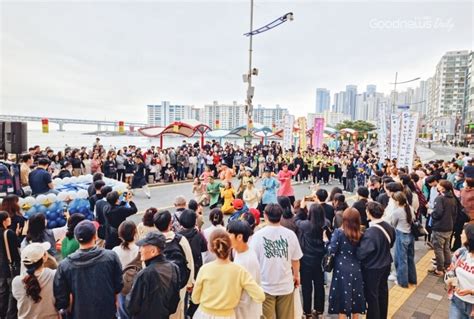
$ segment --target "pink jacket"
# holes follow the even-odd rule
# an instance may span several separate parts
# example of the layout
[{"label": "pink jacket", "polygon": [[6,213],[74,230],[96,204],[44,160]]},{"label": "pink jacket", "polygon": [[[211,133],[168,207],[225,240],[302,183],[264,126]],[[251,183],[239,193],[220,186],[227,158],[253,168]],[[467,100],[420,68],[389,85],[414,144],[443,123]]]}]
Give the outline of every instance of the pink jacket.
[{"label": "pink jacket", "polygon": [[282,170],[280,170],[277,176],[280,183],[280,187],[277,194],[279,196],[294,196],[294,190],[292,186],[291,185],[292,176],[296,175],[298,173],[299,167],[297,169],[293,171],[289,170],[285,172]]}]

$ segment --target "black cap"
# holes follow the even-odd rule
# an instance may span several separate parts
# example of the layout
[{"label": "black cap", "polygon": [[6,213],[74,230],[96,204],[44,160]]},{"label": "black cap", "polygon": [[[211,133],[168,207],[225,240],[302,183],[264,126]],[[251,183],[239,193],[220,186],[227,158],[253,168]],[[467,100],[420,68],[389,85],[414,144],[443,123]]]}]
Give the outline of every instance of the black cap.
[{"label": "black cap", "polygon": [[93,238],[96,233],[97,229],[95,224],[92,222],[88,220],[84,220],[79,223],[76,226],[74,230],[74,235],[76,239],[79,243],[89,243]]},{"label": "black cap", "polygon": [[166,242],[166,238],[165,237],[162,233],[156,231],[148,233],[144,238],[136,242],[136,245],[139,246],[152,245],[157,247],[162,251],[164,250]]}]

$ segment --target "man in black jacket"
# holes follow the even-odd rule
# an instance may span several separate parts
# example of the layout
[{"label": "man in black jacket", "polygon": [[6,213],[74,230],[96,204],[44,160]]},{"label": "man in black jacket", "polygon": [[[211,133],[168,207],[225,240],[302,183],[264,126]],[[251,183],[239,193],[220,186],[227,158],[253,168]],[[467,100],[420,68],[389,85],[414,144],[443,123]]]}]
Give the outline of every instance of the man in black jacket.
[{"label": "man in black jacket", "polygon": [[148,319],[168,319],[171,314],[176,312],[177,307],[179,300],[179,269],[175,264],[166,260],[161,252],[165,249],[166,240],[165,236],[158,232],[151,232],[146,235],[146,237],[136,243],[140,248],[141,260],[145,262],[146,268],[142,269],[137,275],[128,299],[128,312],[131,318]]},{"label": "man in black jacket", "polygon": [[377,202],[369,202],[367,205],[367,212],[370,219],[370,227],[365,231],[357,251],[357,257],[361,262],[362,273],[364,282],[364,292],[367,303],[367,319],[382,319],[387,318],[388,308],[388,287],[387,282],[393,260],[390,251],[394,244],[396,236],[395,229],[382,219],[384,211],[383,206]]},{"label": "man in black jacket", "polygon": [[97,238],[96,231],[96,227],[91,221],[85,220],[77,225],[74,231],[75,238],[79,243],[81,249],[70,255],[59,264],[54,280],[54,287],[55,307],[59,310],[65,310],[69,308],[72,300],[72,314],[71,318],[81,318],[96,319],[115,318],[116,310],[116,295],[121,291],[123,286],[122,271],[122,266],[116,253],[111,251],[96,247],[95,242]]},{"label": "man in black jacket", "polygon": [[450,241],[457,212],[457,203],[454,197],[452,183],[446,180],[440,180],[438,183],[437,188],[440,195],[436,197],[434,204],[434,208],[431,213],[432,223],[432,239],[436,260],[436,269],[430,270],[430,273],[436,276],[443,276],[444,272],[450,265],[451,260]]},{"label": "man in black jacket", "polygon": [[368,220],[366,212],[368,202],[369,192],[368,188],[366,187],[359,187],[357,190],[358,200],[353,204],[353,208],[356,208],[360,214],[361,219],[361,223],[365,228],[369,228]]}]

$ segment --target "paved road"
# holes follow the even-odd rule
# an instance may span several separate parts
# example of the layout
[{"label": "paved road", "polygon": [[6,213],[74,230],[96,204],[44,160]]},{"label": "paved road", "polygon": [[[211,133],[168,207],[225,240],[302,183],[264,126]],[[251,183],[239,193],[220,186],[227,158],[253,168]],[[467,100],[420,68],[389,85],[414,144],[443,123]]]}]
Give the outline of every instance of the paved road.
[{"label": "paved road", "polygon": [[[151,199],[146,198],[145,194],[141,190],[136,191],[134,200],[138,207],[139,212],[143,212],[150,207],[155,207],[159,209],[163,209],[172,208],[176,196],[182,195],[189,199],[194,198],[192,191],[192,183],[174,183],[176,184],[164,185],[150,188],[151,190]],[[424,162],[437,158],[447,159],[446,157],[452,156],[450,150],[442,149],[429,149],[420,145],[417,148],[417,152]],[[298,184],[294,185],[295,197],[299,199],[311,193],[311,184],[306,183],[304,184]],[[329,185],[322,185],[321,188],[325,188],[329,193],[334,186],[343,187],[338,181],[334,181]],[[352,194],[346,194],[349,205],[350,205],[355,201],[356,196]],[[137,213],[137,215],[130,218],[138,223],[141,219],[141,215]],[[204,218],[207,223],[207,217],[209,210],[206,208],[204,212]],[[260,181],[257,181],[256,185],[257,189],[260,189]],[[235,179],[234,186],[238,185],[237,179]]]}]

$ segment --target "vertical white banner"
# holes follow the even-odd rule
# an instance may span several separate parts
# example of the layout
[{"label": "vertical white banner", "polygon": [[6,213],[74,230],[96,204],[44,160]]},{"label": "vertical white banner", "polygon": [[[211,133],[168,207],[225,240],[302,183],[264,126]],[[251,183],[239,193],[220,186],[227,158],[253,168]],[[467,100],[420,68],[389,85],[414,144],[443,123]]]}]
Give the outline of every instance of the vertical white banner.
[{"label": "vertical white banner", "polygon": [[292,115],[286,114],[284,117],[283,138],[283,148],[284,150],[288,150],[292,148],[293,142],[293,136],[294,116]]},{"label": "vertical white banner", "polygon": [[392,113],[390,117],[390,159],[394,159],[395,158],[399,159],[399,155],[398,153],[399,149],[400,135],[400,115],[398,114]]},{"label": "vertical white banner", "polygon": [[407,165],[409,156],[408,151],[408,147],[409,131],[410,119],[411,117],[409,111],[403,111],[400,115],[400,135],[399,139],[397,163],[399,168],[406,167]]},{"label": "vertical white banner", "polygon": [[382,104],[379,110],[380,111],[378,119],[378,145],[380,160],[382,162],[387,158],[389,158],[389,148],[388,141],[389,137],[388,134],[390,123],[389,115],[387,111],[386,104]]},{"label": "vertical white banner", "polygon": [[408,130],[407,149],[408,149],[407,154],[407,158],[406,165],[411,171],[413,167],[413,163],[415,152],[415,147],[416,141],[418,134],[418,128],[419,114],[417,113],[412,113],[410,117]]}]

